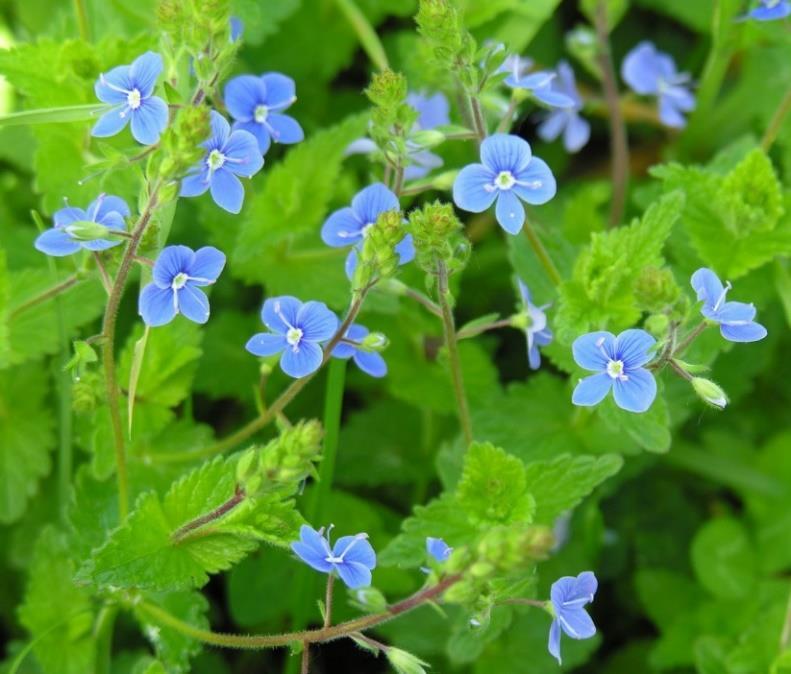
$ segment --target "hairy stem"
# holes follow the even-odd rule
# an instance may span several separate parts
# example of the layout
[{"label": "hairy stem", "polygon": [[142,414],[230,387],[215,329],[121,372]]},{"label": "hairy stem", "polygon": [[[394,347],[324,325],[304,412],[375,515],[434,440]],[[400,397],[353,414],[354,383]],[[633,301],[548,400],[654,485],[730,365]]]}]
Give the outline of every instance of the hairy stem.
[{"label": "hairy stem", "polygon": [[678,374],[682,378],[688,381],[692,381],[693,377],[690,373],[683,369],[675,360],[671,358],[668,363],[672,370]]},{"label": "hairy stem", "polygon": [[480,144],[488,135],[480,103],[477,96],[470,96],[470,102],[475,130]]},{"label": "hairy stem", "polygon": [[68,277],[58,284],[35,296],[17,307],[10,313],[9,320],[12,320],[22,313],[37,305],[55,297],[66,291],[78,283],[81,280],[77,273]]},{"label": "hairy stem", "polygon": [[154,621],[202,642],[221,647],[243,649],[261,649],[282,647],[294,642],[302,642],[306,644],[323,643],[346,637],[353,633],[370,629],[407,613],[439,597],[449,588],[461,579],[461,575],[454,575],[445,578],[436,585],[426,588],[391,606],[383,612],[367,615],[335,625],[318,629],[294,632],[276,635],[243,635],[218,633],[196,627],[174,616],[160,607],[147,601],[142,601],[137,604],[138,609],[150,617]]},{"label": "hairy stem", "polygon": [[764,151],[768,151],[773,144],[779,132],[786,117],[791,110],[791,88],[789,88],[778,107],[775,111],[761,141],[761,146]]},{"label": "hairy stem", "polygon": [[210,512],[198,517],[183,525],[171,534],[171,542],[176,545],[189,537],[192,532],[211,522],[216,521],[235,508],[244,501],[246,494],[244,490],[240,485],[236,485],[234,495],[225,502]]},{"label": "hairy stem", "polygon": [[332,611],[333,593],[334,581],[335,577],[333,573],[328,574],[325,595],[325,612],[323,626],[324,629],[329,628],[332,622]]},{"label": "hairy stem", "polygon": [[698,325],[677,345],[672,354],[672,356],[680,356],[690,345],[708,326],[708,322],[705,320]]},{"label": "hairy stem", "polygon": [[558,286],[562,281],[560,274],[528,218],[525,219],[523,230],[534,252],[543,268],[554,285]]},{"label": "hairy stem", "polygon": [[464,387],[454,320],[451,304],[451,296],[448,284],[448,272],[444,261],[438,259],[437,264],[438,292],[442,312],[445,343],[447,348],[453,386],[457,404],[459,418],[466,444],[469,445],[473,439],[471,418]]},{"label": "hairy stem", "polygon": [[595,25],[599,46],[599,61],[602,72],[604,95],[609,113],[610,139],[611,146],[613,195],[610,214],[610,223],[613,227],[620,223],[623,215],[629,176],[629,151],[626,127],[620,102],[617,82],[610,45],[606,0],[598,0],[595,17]]},{"label": "hairy stem", "polygon": [[457,339],[459,340],[471,338],[479,335],[485,332],[502,328],[512,326],[511,318],[494,321],[483,325],[475,325],[468,328],[463,328],[457,332]]}]

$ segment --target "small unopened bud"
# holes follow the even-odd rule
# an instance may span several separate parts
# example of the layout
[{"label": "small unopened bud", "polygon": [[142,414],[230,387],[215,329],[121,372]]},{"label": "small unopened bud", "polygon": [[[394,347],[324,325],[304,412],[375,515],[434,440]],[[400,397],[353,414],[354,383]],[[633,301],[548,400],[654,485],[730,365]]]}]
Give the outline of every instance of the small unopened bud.
[{"label": "small unopened bud", "polygon": [[708,404],[719,409],[724,409],[727,404],[727,397],[722,388],[712,381],[701,377],[694,377],[691,381],[693,388],[698,396]]},{"label": "small unopened bud", "polygon": [[372,586],[362,588],[358,589],[353,592],[353,602],[360,610],[371,613],[377,613],[383,611],[387,608],[387,601],[382,592]]},{"label": "small unopened bud", "polygon": [[107,238],[111,231],[105,226],[93,221],[78,221],[67,225],[64,229],[71,237],[80,241],[89,241]]},{"label": "small unopened bud", "polygon": [[358,348],[363,351],[372,352],[379,352],[384,350],[388,346],[389,342],[388,338],[383,333],[377,332],[372,332],[365,336]]},{"label": "small unopened bud", "polygon": [[426,674],[426,669],[429,665],[410,653],[401,649],[391,647],[386,650],[386,655],[391,665],[398,674]]},{"label": "small unopened bud", "polygon": [[445,140],[445,136],[442,132],[435,129],[431,129],[429,130],[421,130],[416,132],[410,136],[409,140],[416,145],[426,148],[431,148],[440,144]]}]

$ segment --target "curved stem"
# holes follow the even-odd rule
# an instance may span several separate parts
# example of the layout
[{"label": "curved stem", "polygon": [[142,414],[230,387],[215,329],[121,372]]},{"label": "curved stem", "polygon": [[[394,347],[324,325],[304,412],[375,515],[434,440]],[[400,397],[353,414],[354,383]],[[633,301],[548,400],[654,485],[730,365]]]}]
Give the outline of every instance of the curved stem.
[{"label": "curved stem", "polygon": [[35,306],[59,295],[77,284],[81,279],[77,274],[73,274],[65,279],[65,280],[28,300],[14,309],[9,316],[9,320],[12,320],[22,313]]},{"label": "curved stem", "polygon": [[77,21],[80,39],[85,42],[90,41],[90,34],[87,10],[85,0],[74,0],[74,5]]},{"label": "curved stem", "polygon": [[555,287],[560,285],[562,281],[560,274],[549,255],[547,251],[527,217],[525,220],[523,230],[540,263],[543,267]]},{"label": "curved stem", "polygon": [[761,146],[764,151],[768,151],[773,144],[782,126],[784,119],[791,110],[791,88],[789,88],[778,107],[775,111],[762,139]]},{"label": "curved stem", "polygon": [[479,335],[485,332],[506,327],[512,327],[513,325],[511,318],[494,321],[484,325],[472,326],[468,328],[463,328],[457,332],[457,339],[459,340],[471,338]]},{"label": "curved stem", "polygon": [[246,496],[244,489],[237,484],[233,496],[215,509],[184,524],[171,534],[170,539],[173,544],[177,544],[189,537],[190,533],[213,521],[219,519],[242,503]]},{"label": "curved stem", "polygon": [[261,649],[283,647],[291,643],[300,641],[306,644],[322,643],[345,637],[353,633],[367,630],[405,614],[439,597],[449,588],[461,579],[462,575],[453,575],[444,579],[434,586],[426,588],[391,606],[383,612],[364,616],[331,626],[318,629],[294,632],[276,635],[243,635],[219,633],[196,627],[174,616],[158,606],[147,601],[142,601],[136,606],[139,610],[147,614],[152,620],[202,642],[221,647],[243,649]]},{"label": "curved stem", "polygon": [[333,573],[328,574],[325,595],[325,613],[323,627],[325,629],[331,626],[332,618],[332,613],[333,591],[335,577]]},{"label": "curved stem", "polygon": [[681,356],[688,346],[708,327],[708,323],[705,319],[691,331],[676,347],[673,351],[672,356]]},{"label": "curved stem", "polygon": [[471,96],[470,99],[473,120],[476,132],[480,143],[488,136],[480,103],[477,96]]},{"label": "curved stem", "polygon": [[112,641],[115,623],[118,612],[118,607],[114,605],[105,605],[98,614],[94,628],[94,635],[96,642],[96,651],[95,674],[109,674],[111,670]]},{"label": "curved stem", "polygon": [[450,303],[451,297],[448,285],[448,270],[443,260],[437,260],[438,292],[442,312],[445,342],[447,348],[453,386],[457,404],[459,418],[466,444],[469,445],[473,440],[471,417],[464,387],[456,333],[453,314]]}]

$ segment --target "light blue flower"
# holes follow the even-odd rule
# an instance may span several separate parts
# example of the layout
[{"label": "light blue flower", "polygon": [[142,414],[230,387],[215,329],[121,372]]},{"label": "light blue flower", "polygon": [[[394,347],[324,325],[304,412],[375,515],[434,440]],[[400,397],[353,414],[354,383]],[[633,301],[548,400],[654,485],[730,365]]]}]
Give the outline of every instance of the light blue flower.
[{"label": "light blue flower", "polygon": [[[430,95],[420,93],[410,92],[407,97],[407,103],[417,111],[419,116],[412,131],[430,130],[450,123],[448,99],[440,92]],[[421,178],[428,174],[431,170],[443,166],[443,160],[437,155],[416,145],[407,139],[407,148],[411,164],[404,169],[404,179],[409,181]]]},{"label": "light blue flower", "polygon": [[149,51],[134,60],[131,65],[117,66],[105,74],[100,75],[94,86],[95,92],[99,100],[112,106],[97,122],[91,132],[94,137],[106,137],[116,135],[131,121],[132,136],[141,144],[148,145],[155,144],[168,124],[168,107],[162,98],[153,95],[157,79],[163,68],[161,55]]},{"label": "light blue flower", "polygon": [[[345,266],[347,277],[352,278],[357,260],[357,247],[361,245],[366,233],[382,213],[400,209],[399,199],[382,183],[374,183],[357,193],[353,199],[350,207],[341,208],[332,213],[323,224],[321,232],[322,240],[331,247],[353,247],[347,258]],[[395,248],[401,265],[408,263],[416,256],[412,236],[407,234]]]},{"label": "light blue flower", "polygon": [[747,13],[747,17],[760,21],[769,21],[782,19],[791,15],[791,2],[788,0],[759,0],[759,5]]},{"label": "light blue flower", "polygon": [[683,128],[686,124],[685,114],[695,109],[695,98],[687,85],[690,78],[687,73],[678,73],[672,56],[658,51],[652,43],[645,41],[640,43],[629,52],[623,61],[621,71],[623,79],[637,94],[658,97],[659,117],[663,124],[673,128]]},{"label": "light blue flower", "polygon": [[331,339],[338,327],[338,318],[324,303],[313,301],[303,303],[295,297],[281,296],[265,300],[261,314],[262,320],[271,332],[256,334],[247,341],[246,348],[252,354],[263,357],[281,354],[280,363],[281,369],[288,375],[295,378],[300,378],[315,372],[323,362],[324,354],[321,344]]},{"label": "light blue flower", "polygon": [[526,89],[532,98],[551,108],[570,108],[574,106],[574,99],[562,91],[551,86],[557,74],[550,71],[529,72],[533,65],[532,61],[512,54],[504,62],[499,71],[509,73],[504,81],[507,86],[516,89]]},{"label": "light blue flower", "polygon": [[527,343],[529,367],[534,370],[539,369],[541,362],[539,348],[550,344],[553,338],[553,334],[547,326],[547,319],[544,311],[548,305],[537,307],[532,304],[529,288],[519,278],[517,281],[520,295],[527,320],[527,324],[524,329]]},{"label": "light blue flower", "polygon": [[360,345],[369,334],[368,328],[358,324],[352,324],[347,331],[342,340],[333,349],[332,356],[343,359],[353,359],[358,368],[367,374],[377,378],[384,377],[387,373],[387,365],[380,353],[359,349]]},{"label": "light blue flower", "polygon": [[562,134],[564,148],[571,153],[576,153],[587,144],[590,138],[590,124],[579,113],[583,106],[583,101],[577,89],[574,73],[570,65],[562,60],[557,67],[557,76],[551,83],[553,90],[563,93],[572,99],[573,105],[567,108],[553,111],[546,115],[537,129],[538,137],[547,142],[555,141]]},{"label": "light blue flower", "polygon": [[616,405],[627,411],[641,413],[650,407],[656,395],[656,382],[652,374],[644,366],[654,358],[651,349],[657,341],[648,333],[640,328],[622,331],[616,338],[612,333],[603,331],[593,332],[577,338],[572,345],[573,359],[583,368],[598,373],[580,380],[573,392],[572,403],[581,406],[592,406],[600,403],[612,388]]},{"label": "light blue flower", "polygon": [[331,548],[329,538],[331,525],[325,537],[323,528],[317,531],[308,525],[302,525],[300,529],[300,540],[291,544],[292,551],[304,562],[314,569],[322,573],[337,573],[350,590],[368,586],[371,582],[372,572],[376,565],[376,555],[365,533],[339,538]]},{"label": "light blue flower", "polygon": [[226,257],[222,252],[211,246],[203,247],[195,251],[184,245],[166,246],[157,258],[152,271],[153,281],[142,289],[139,299],[139,313],[146,324],[153,327],[167,324],[179,313],[198,324],[206,323],[210,314],[208,298],[200,288],[214,284],[225,265]]},{"label": "light blue flower", "polygon": [[218,206],[231,213],[240,213],[243,204],[244,194],[243,185],[237,176],[250,178],[262,168],[264,162],[255,137],[243,129],[232,132],[227,120],[215,111],[211,111],[211,137],[201,145],[207,150],[205,156],[190,172],[182,182],[180,195],[186,197],[200,196],[210,189],[212,198]]},{"label": "light blue flower", "polygon": [[224,100],[230,115],[236,120],[233,125],[233,130],[244,130],[254,135],[258,142],[262,155],[267,152],[272,141],[284,144],[292,144],[304,140],[304,133],[298,122],[291,117],[281,113],[296,101],[294,80],[282,74],[273,72],[259,76],[243,75],[231,79],[225,87]]},{"label": "light blue flower", "polygon": [[118,196],[100,195],[84,210],[80,208],[68,206],[55,212],[53,219],[54,227],[41,233],[34,243],[35,248],[48,255],[58,257],[70,255],[82,249],[93,251],[101,251],[121,244],[123,240],[115,239],[81,240],[70,232],[70,225],[80,222],[94,222],[111,230],[126,231],[124,218],[130,215],[129,206]]},{"label": "light blue flower", "polygon": [[593,601],[598,585],[597,580],[593,572],[588,571],[580,573],[577,577],[565,576],[553,583],[551,587],[551,605],[554,616],[550,629],[548,647],[549,652],[561,663],[560,647],[561,635],[561,630],[571,638],[579,640],[591,638],[596,634],[596,628],[592,620],[584,608],[586,604]]},{"label": "light blue flower", "polygon": [[762,340],[768,333],[764,326],[754,321],[756,310],[753,304],[730,301],[726,301],[726,294],[732,288],[729,282],[724,286],[714,271],[707,268],[700,268],[691,276],[691,285],[697,294],[697,299],[704,301],[700,311],[704,317],[719,324],[722,336],[727,340],[734,342],[752,342]]},{"label": "light blue flower", "polygon": [[426,548],[427,554],[439,563],[445,562],[450,556],[453,550],[454,549],[447,545],[443,539],[440,538],[426,537]]},{"label": "light blue flower", "polygon": [[453,185],[453,200],[460,209],[476,213],[485,211],[496,201],[496,219],[503,229],[511,234],[517,234],[523,226],[525,215],[520,199],[532,205],[544,204],[554,197],[556,190],[555,178],[546,163],[532,154],[529,143],[516,135],[495,134],[485,139],[481,145],[480,152],[482,163],[471,164],[461,170]]}]

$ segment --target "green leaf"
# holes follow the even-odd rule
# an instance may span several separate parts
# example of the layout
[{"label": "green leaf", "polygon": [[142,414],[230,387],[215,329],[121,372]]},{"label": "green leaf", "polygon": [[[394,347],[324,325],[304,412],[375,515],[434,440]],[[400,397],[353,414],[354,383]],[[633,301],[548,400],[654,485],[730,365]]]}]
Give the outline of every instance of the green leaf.
[{"label": "green leaf", "polygon": [[459,506],[466,511],[472,522],[482,525],[506,524],[521,521],[530,523],[535,507],[535,502],[531,494],[526,492],[525,468],[521,461],[489,443],[473,443],[469,448],[465,457],[463,472],[457,488],[457,499]]},{"label": "green leaf", "polygon": [[756,580],[756,561],[752,545],[741,522],[732,518],[723,517],[706,522],[697,533],[692,543],[691,550],[692,564],[699,582],[714,596],[729,599],[739,599],[749,595]]},{"label": "green leaf", "polygon": [[106,104],[96,104],[76,105],[28,110],[4,115],[0,115],[0,126],[10,126],[81,121],[96,120],[97,114],[107,109]]},{"label": "green leaf", "polygon": [[48,407],[48,392],[46,371],[40,365],[26,365],[0,371],[0,522],[7,524],[20,518],[25,512],[28,500],[37,493],[39,480],[50,472],[49,450],[53,447],[52,417]]},{"label": "green leaf", "polygon": [[475,0],[468,0],[464,23],[469,26],[480,26],[486,22],[481,29],[475,31],[476,35],[480,34],[491,40],[505,43],[516,53],[522,53],[545,22],[549,20],[561,0],[531,0],[531,2],[521,2],[517,0],[498,0],[494,2],[479,2]]},{"label": "green leaf", "polygon": [[665,453],[670,449],[672,438],[670,428],[670,421],[668,409],[664,396],[660,393],[656,398],[651,407],[646,412],[639,414],[628,412],[618,407],[609,396],[597,409],[603,421],[615,432],[625,433],[643,448],[650,452]]}]

